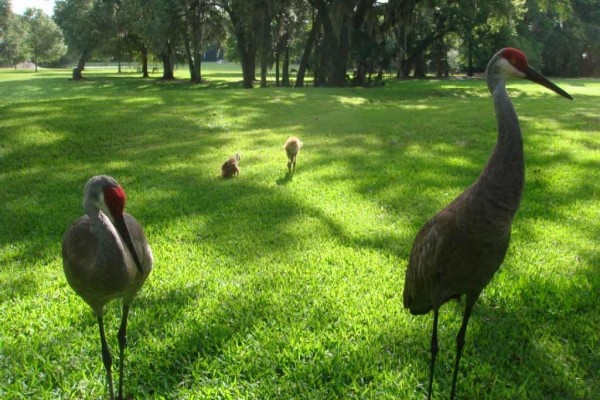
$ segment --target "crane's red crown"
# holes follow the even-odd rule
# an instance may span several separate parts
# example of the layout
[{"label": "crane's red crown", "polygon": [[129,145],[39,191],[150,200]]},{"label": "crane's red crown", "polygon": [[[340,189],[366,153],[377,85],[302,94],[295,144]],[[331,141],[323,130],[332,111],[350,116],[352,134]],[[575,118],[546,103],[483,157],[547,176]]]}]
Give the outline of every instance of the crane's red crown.
[{"label": "crane's red crown", "polygon": [[126,196],[124,190],[119,186],[107,186],[103,188],[104,200],[110,211],[114,216],[122,216],[126,200]]},{"label": "crane's red crown", "polygon": [[525,73],[528,68],[528,62],[526,57],[524,53],[519,50],[515,48],[506,48],[501,51],[501,55],[512,65],[518,70]]}]

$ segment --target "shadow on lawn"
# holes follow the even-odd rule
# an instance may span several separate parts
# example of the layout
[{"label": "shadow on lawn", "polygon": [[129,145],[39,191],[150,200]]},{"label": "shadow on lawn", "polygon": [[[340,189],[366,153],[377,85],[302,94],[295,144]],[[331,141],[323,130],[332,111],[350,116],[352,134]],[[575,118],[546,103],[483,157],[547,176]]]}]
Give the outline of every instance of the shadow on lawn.
[{"label": "shadow on lawn", "polygon": [[[526,278],[527,283],[519,288],[520,296],[512,296],[517,302],[499,305],[491,304],[485,293],[476,305],[468,329],[458,379],[458,397],[465,397],[467,392],[475,398],[483,397],[500,398],[507,393],[524,393],[528,399],[562,398],[567,399],[592,398],[597,391],[599,356],[589,349],[594,347],[594,327],[598,322],[586,321],[584,315],[597,306],[597,297],[583,293],[576,284],[566,288]],[[458,332],[465,303],[450,302],[442,307],[440,315],[439,348],[434,379],[434,391],[439,395],[449,393],[456,348],[455,338]],[[398,341],[400,347],[413,349],[415,359],[405,360],[418,370],[416,386],[426,391],[430,360],[429,343],[431,333],[432,315],[414,317],[412,323],[413,328],[402,334],[391,332],[382,340],[390,342]],[[564,315],[563,310],[573,306],[572,312]],[[496,277],[486,291],[498,284]],[[568,307],[556,303],[562,302],[569,302]],[[577,346],[569,346],[574,342],[582,343]],[[481,369],[482,373],[478,374],[476,369]]]}]

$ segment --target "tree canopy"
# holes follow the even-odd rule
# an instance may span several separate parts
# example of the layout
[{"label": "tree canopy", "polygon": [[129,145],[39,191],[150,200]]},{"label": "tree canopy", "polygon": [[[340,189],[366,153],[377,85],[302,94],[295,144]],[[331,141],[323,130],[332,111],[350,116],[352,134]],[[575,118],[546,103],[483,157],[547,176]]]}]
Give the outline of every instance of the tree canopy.
[{"label": "tree canopy", "polygon": [[[163,79],[173,79],[175,63],[187,63],[192,82],[202,82],[201,64],[207,50],[224,54],[228,60],[241,62],[244,87],[252,87],[260,70],[260,86],[266,86],[267,70],[275,68],[276,84],[289,85],[291,64],[299,63],[295,85],[302,86],[306,73],[312,74],[314,84],[324,86],[369,85],[380,80],[384,72],[395,73],[398,78],[423,77],[430,73],[440,78],[461,71],[470,75],[484,69],[488,59],[498,48],[512,46],[521,48],[545,74],[564,76],[600,76],[600,0],[401,0],[231,0],[57,0],[53,19],[61,29],[70,54],[77,59],[77,68],[80,73],[91,56],[116,60],[137,58],[142,66],[143,76],[147,76],[148,57],[153,57],[163,63]],[[31,51],[23,51],[23,21],[16,21],[10,10],[10,0],[0,0],[0,63],[9,63],[31,56]]]}]

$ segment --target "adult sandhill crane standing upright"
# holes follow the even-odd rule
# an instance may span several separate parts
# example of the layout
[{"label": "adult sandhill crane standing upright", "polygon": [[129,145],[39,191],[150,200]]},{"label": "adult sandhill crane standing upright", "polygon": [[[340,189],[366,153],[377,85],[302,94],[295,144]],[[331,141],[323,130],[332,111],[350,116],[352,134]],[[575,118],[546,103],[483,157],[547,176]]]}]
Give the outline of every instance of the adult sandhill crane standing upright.
[{"label": "adult sandhill crane standing upright", "polygon": [[94,176],[85,184],[83,206],[86,214],[78,219],[69,227],[64,236],[62,249],[63,265],[67,281],[73,289],[95,312],[99,326],[104,366],[106,370],[111,400],[114,399],[112,376],[111,372],[112,358],[106,341],[103,320],[103,311],[105,304],[114,299],[121,298],[123,302],[121,326],[118,332],[119,354],[119,399],[123,399],[123,368],[127,321],[129,306],[144,283],[152,268],[153,256],[141,226],[131,215],[124,213],[125,199],[125,192],[113,177],[106,176]]},{"label": "adult sandhill crane standing upright", "polygon": [[289,173],[295,172],[296,160],[298,154],[304,143],[298,138],[293,136],[288,138],[284,146],[288,159],[288,165],[287,163]]},{"label": "adult sandhill crane standing upright", "polygon": [[431,358],[428,397],[431,398],[434,366],[438,350],[437,335],[438,314],[440,306],[451,299],[466,295],[466,303],[462,323],[456,339],[456,355],[452,381],[451,400],[455,397],[457,375],[468,322],[474,305],[483,289],[490,281],[504,259],[509,243],[512,220],[519,206],[524,183],[524,166],[522,136],[517,116],[505,87],[505,80],[511,78],[525,78],[542,85],[571,100],[571,96],[530,67],[524,54],[515,48],[504,48],[492,57],[486,68],[487,83],[494,100],[498,132],[496,145],[485,167],[475,183],[425,224],[415,238],[405,278],[403,298],[405,307],[414,315],[426,314],[433,309],[434,315],[431,342]]}]

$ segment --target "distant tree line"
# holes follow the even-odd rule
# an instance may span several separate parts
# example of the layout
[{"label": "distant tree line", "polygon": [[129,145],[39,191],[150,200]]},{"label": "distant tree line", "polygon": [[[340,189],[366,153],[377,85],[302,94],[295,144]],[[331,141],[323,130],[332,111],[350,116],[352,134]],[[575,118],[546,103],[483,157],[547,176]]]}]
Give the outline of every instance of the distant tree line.
[{"label": "distant tree line", "polygon": [[38,63],[47,63],[58,59],[67,51],[64,43],[61,30],[50,17],[38,9],[27,9],[23,16],[12,13],[10,0],[0,0],[0,65],[16,65],[22,61],[29,60],[34,64],[36,71]]},{"label": "distant tree line", "polygon": [[[428,74],[444,77],[457,72],[465,72],[470,75],[484,70],[488,58],[499,48],[509,46],[521,48],[544,74],[555,76],[600,76],[600,0],[391,0],[384,2],[373,0],[56,0],[53,21],[60,27],[71,58],[77,60],[74,77],[79,79],[87,61],[101,57],[116,60],[139,60],[142,76],[147,77],[149,61],[162,63],[162,79],[174,79],[175,63],[183,63],[188,66],[192,82],[202,82],[202,61],[208,50],[213,56],[224,53],[227,59],[242,64],[243,86],[250,89],[256,81],[262,86],[267,86],[267,72],[274,69],[276,86],[303,86],[305,76],[310,73],[316,86],[368,85],[378,82],[388,72],[400,78],[424,77]],[[0,63],[14,63],[25,56],[32,57],[31,37],[18,32],[29,31],[24,22],[40,12],[28,9],[29,17],[15,16],[10,10],[10,0],[0,0]],[[48,55],[38,56],[38,61],[48,61]],[[294,83],[290,78],[292,68],[296,69]]]}]

